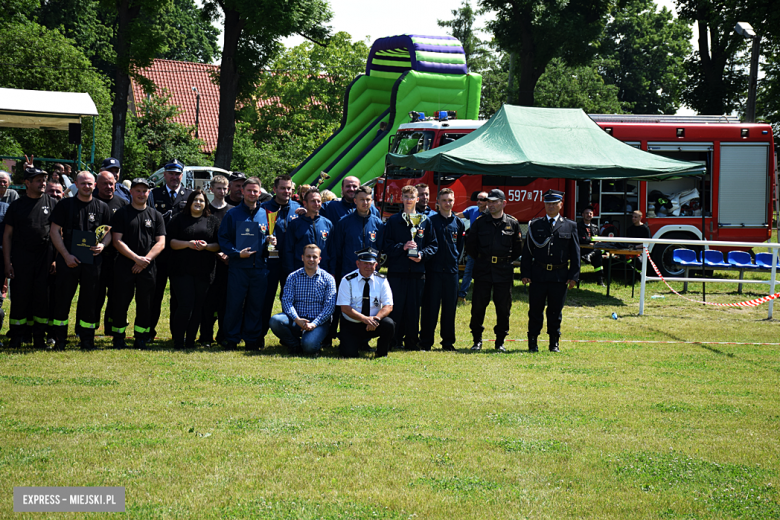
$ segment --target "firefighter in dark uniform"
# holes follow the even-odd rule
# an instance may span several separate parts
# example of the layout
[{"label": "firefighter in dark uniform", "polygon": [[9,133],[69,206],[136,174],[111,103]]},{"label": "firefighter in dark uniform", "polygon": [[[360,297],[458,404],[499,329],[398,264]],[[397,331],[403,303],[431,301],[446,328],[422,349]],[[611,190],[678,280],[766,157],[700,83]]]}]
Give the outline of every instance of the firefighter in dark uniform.
[{"label": "firefighter in dark uniform", "polygon": [[49,295],[48,284],[53,255],[50,243],[50,224],[49,219],[57,201],[44,193],[46,185],[46,172],[36,168],[27,168],[25,174],[26,196],[19,198],[9,206],[4,222],[3,252],[5,261],[5,275],[10,278],[11,302],[9,325],[12,348],[19,348],[27,331],[29,318],[33,316],[33,340],[35,348],[43,348],[45,330],[49,317]]},{"label": "firefighter in dark uniform", "polygon": [[[588,245],[592,243],[592,238],[598,235],[598,226],[592,221],[593,215],[593,206],[587,206],[582,213],[582,220],[577,222],[577,232],[580,245]],[[591,264],[597,274],[597,284],[604,287],[603,272],[603,266],[602,251],[598,249],[581,248],[581,260]]]},{"label": "firefighter in dark uniform", "polygon": [[130,192],[132,203],[121,208],[114,214],[111,221],[115,247],[118,252],[114,268],[114,288],[115,296],[112,308],[112,326],[113,344],[115,348],[125,348],[125,333],[127,325],[127,312],[135,292],[136,306],[136,314],[134,328],[134,342],[136,348],[144,349],[150,333],[152,319],[151,312],[151,303],[155,285],[156,259],[165,247],[165,227],[162,215],[147,204],[150,191],[146,179],[137,178],[132,181]]},{"label": "firefighter in dark uniform", "polygon": [[57,204],[50,218],[51,224],[50,235],[52,243],[59,254],[56,267],[56,290],[54,310],[52,318],[55,334],[55,348],[64,349],[67,337],[68,319],[73,298],[78,287],[79,293],[76,315],[80,328],[81,348],[87,350],[94,349],[94,333],[100,321],[95,304],[102,260],[101,252],[111,243],[111,234],[107,233],[102,239],[89,248],[89,252],[80,260],[77,256],[79,248],[76,231],[94,234],[100,226],[108,226],[110,219],[110,211],[105,203],[93,197],[95,182],[91,172],[81,172],[76,176],[77,196],[64,199]]},{"label": "firefighter in dark uniform", "polygon": [[[98,289],[96,302],[98,318],[101,315],[104,303],[107,297],[106,309],[104,317],[104,331],[106,335],[111,335],[111,322],[113,315],[111,309],[115,299],[114,290],[114,264],[117,256],[117,252],[113,243],[102,253],[104,257]],[[103,170],[97,175],[97,187],[93,195],[98,199],[107,204],[112,216],[122,207],[129,203],[121,196],[114,176],[111,171]],[[129,190],[125,189],[128,195]]]},{"label": "firefighter in dark uniform", "polygon": [[466,251],[475,261],[473,273],[474,286],[472,297],[472,311],[470,327],[473,338],[472,350],[481,351],[484,316],[492,295],[496,310],[497,322],[494,329],[495,337],[495,349],[505,353],[504,341],[509,332],[509,321],[512,301],[511,292],[514,283],[512,262],[520,255],[522,247],[522,234],[519,222],[512,216],[503,212],[506,202],[505,194],[499,189],[494,189],[489,192],[487,206],[488,212],[477,218],[470,230],[466,242]]},{"label": "firefighter in dark uniform", "polygon": [[[149,199],[153,199],[154,208],[163,215],[165,225],[167,226],[175,215],[182,211],[192,190],[182,185],[184,165],[175,159],[170,163],[166,164],[164,175],[164,185],[152,190]],[[156,335],[156,329],[169,276],[169,268],[175,268],[168,265],[168,251],[164,250],[156,259],[156,287],[152,303],[152,318],[151,331],[149,335],[149,341],[153,340]],[[170,306],[170,316],[174,314],[176,306],[175,299],[171,293]]]},{"label": "firefighter in dark uniform", "polygon": [[549,189],[544,195],[546,216],[530,221],[521,262],[521,277],[523,284],[530,283],[529,294],[529,310],[528,339],[530,352],[538,352],[538,344],[537,340],[543,325],[543,315],[546,304],[547,328],[549,339],[549,351],[559,353],[560,328],[563,308],[568,290],[576,285],[580,271],[580,250],[576,223],[559,215],[563,205],[563,192]]}]

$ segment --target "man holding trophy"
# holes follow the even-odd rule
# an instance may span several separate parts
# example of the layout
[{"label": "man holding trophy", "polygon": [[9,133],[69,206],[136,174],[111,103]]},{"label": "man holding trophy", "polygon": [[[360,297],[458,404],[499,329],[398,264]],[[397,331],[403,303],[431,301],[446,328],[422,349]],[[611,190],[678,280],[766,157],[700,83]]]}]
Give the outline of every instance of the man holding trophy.
[{"label": "man holding trophy", "polygon": [[393,215],[386,223],[382,250],[387,256],[386,265],[388,269],[387,277],[393,296],[393,310],[390,317],[396,324],[394,343],[397,347],[403,346],[407,350],[419,349],[418,343],[420,308],[425,277],[425,262],[436,254],[438,247],[437,239],[426,216],[417,212],[415,207],[418,199],[417,189],[413,186],[407,185],[402,189],[403,212]]}]

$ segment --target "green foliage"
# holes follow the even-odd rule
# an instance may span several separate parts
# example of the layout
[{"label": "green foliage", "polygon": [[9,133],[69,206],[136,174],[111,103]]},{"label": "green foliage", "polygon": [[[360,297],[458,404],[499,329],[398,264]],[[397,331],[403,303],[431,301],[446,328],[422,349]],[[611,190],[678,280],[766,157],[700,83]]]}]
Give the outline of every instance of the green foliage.
[{"label": "green foliage", "polygon": [[164,92],[163,95],[155,95],[144,99],[139,109],[140,116],[128,118],[128,129],[123,170],[128,178],[148,176],[173,158],[177,158],[186,165],[210,165],[212,161],[201,152],[203,141],[193,138],[194,128],[181,125],[172,120],[182,112],[178,106],[170,104],[170,95]]},{"label": "green foliage", "polygon": [[618,100],[618,88],[614,85],[607,85],[593,66],[570,67],[565,65],[562,59],[554,58],[548,65],[546,70],[537,83],[535,94],[535,104],[542,107],[565,108],[581,108],[588,113],[622,113],[627,106]]},{"label": "green foliage", "polygon": [[643,114],[674,114],[681,107],[681,95],[685,80],[684,58],[691,54],[691,31],[687,23],[674,19],[673,14],[664,7],[659,13],[653,0],[632,0],[624,7],[617,10],[605,29],[599,50],[600,68],[607,83],[618,87],[618,99],[634,113]]},{"label": "green foliage", "polygon": [[464,50],[469,71],[474,72],[479,72],[487,65],[486,60],[489,53],[484,42],[477,36],[478,29],[474,27],[477,13],[471,6],[468,0],[463,0],[461,7],[450,11],[454,18],[450,20],[437,20],[438,26],[450,28],[450,34],[461,42]]},{"label": "green foliage", "polygon": [[219,57],[218,38],[220,31],[201,15],[201,12],[193,0],[173,0],[173,10],[161,12],[157,23],[166,27],[166,50],[158,54],[158,58],[183,61],[210,63]]},{"label": "green foliage", "polygon": [[[96,155],[108,154],[110,129],[110,96],[107,80],[95,70],[83,53],[57,30],[49,30],[33,21],[22,24],[0,26],[0,77],[0,86],[8,88],[78,92],[90,93],[100,115],[96,121]],[[14,155],[21,151],[41,157],[66,158],[75,159],[75,146],[68,144],[68,132],[48,130],[6,129],[0,132],[1,154]],[[83,121],[82,144],[87,151],[92,144],[92,117],[84,117]]]},{"label": "green foliage", "polygon": [[617,2],[613,0],[518,0],[512,3],[501,0],[479,0],[483,9],[496,11],[495,18],[488,22],[488,27],[493,33],[497,44],[504,51],[517,53],[520,70],[517,101],[521,104],[532,106],[534,102],[534,91],[537,81],[553,58],[560,57],[570,66],[584,65],[589,62],[595,54],[595,48],[592,44],[600,37],[608,16]]},{"label": "green foliage", "polygon": [[253,130],[250,124],[246,122],[238,122],[235,135],[232,165],[233,169],[260,178],[264,186],[269,186],[277,175],[290,174],[321,142],[317,141],[315,137],[291,136],[279,141],[256,143],[253,137]]},{"label": "green foliage", "polygon": [[763,118],[772,123],[776,147],[780,146],[780,43],[773,42],[763,45],[762,53],[765,57],[765,61],[761,65],[761,70],[764,74],[764,77],[758,81],[758,88],[756,104],[756,113],[758,118]]},{"label": "green foliage", "polygon": [[285,51],[272,65],[272,71],[264,74],[254,97],[272,103],[257,109],[256,119],[253,123],[257,142],[268,142],[293,136],[307,138],[322,142],[338,127],[342,117],[345,91],[354,78],[364,70],[370,48],[362,41],[352,42],[349,34],[340,32],[331,37],[325,47],[307,42]]}]

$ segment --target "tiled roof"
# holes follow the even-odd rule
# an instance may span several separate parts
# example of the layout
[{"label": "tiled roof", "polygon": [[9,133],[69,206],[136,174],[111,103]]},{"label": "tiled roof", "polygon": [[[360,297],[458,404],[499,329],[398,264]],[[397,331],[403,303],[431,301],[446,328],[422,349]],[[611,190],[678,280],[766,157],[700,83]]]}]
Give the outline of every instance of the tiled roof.
[{"label": "tiled roof", "polygon": [[[196,95],[191,88],[195,86],[200,94],[199,137],[205,142],[204,151],[208,153],[214,151],[217,145],[219,105],[219,87],[212,79],[212,74],[218,74],[219,67],[215,65],[159,59],[155,59],[150,67],[141,69],[140,74],[152,81],[160,93],[164,88],[171,94],[170,103],[180,106],[182,112],[174,121],[187,126],[195,127],[196,111]],[[145,95],[142,86],[135,80],[131,80],[130,109],[138,116],[137,107],[141,98]],[[259,100],[260,106],[278,103],[278,97],[266,100]]]}]

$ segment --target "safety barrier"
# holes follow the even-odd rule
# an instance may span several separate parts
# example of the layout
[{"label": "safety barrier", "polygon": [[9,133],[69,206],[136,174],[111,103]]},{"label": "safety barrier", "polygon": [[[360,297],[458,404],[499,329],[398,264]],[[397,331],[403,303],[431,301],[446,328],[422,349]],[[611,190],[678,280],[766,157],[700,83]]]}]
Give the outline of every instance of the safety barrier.
[{"label": "safety barrier", "polygon": [[[749,283],[769,285],[769,295],[754,305],[768,302],[768,319],[773,318],[773,307],[774,299],[778,297],[775,290],[777,281],[778,251],[780,244],[776,243],[736,242],[675,239],[643,239],[616,237],[593,237],[593,241],[602,241],[614,243],[642,244],[643,251],[641,257],[642,261],[639,315],[644,315],[644,304],[647,281],[683,282],[716,283]],[[702,246],[706,249],[714,246],[719,247],[749,248],[766,247],[772,251],[772,261],[769,280],[758,280],[675,277],[663,278],[656,269],[657,276],[647,276],[647,265],[649,258],[648,248],[649,244],[661,244]],[[728,306],[747,306],[747,302],[740,302],[744,305],[734,304],[728,304]]]}]

